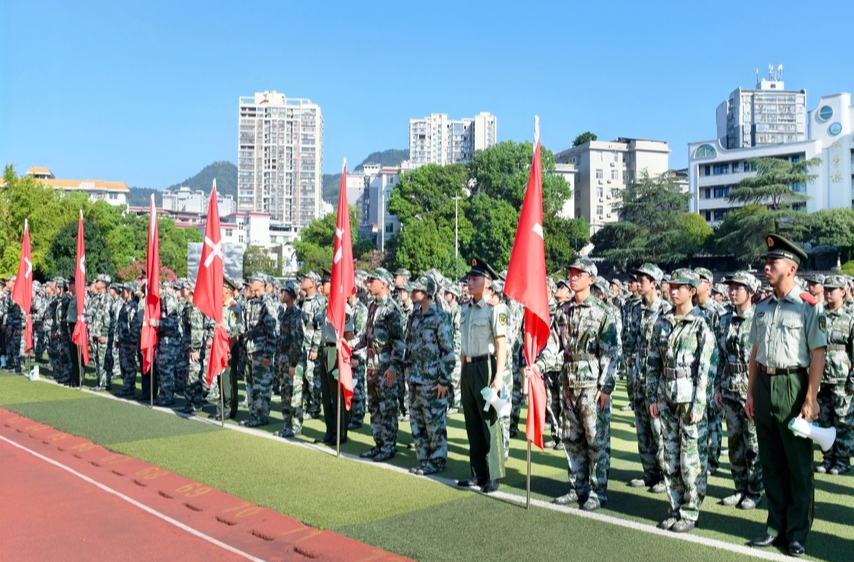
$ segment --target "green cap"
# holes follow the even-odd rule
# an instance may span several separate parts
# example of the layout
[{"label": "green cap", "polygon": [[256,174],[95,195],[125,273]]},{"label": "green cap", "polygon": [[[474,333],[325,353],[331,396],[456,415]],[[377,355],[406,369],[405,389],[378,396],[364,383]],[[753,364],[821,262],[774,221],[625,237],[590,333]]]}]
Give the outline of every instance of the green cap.
[{"label": "green cap", "polygon": [[568,269],[572,270],[573,269],[585,272],[589,274],[590,276],[595,277],[598,275],[598,269],[592,260],[588,258],[576,258],[570,265]]},{"label": "green cap", "polygon": [[845,289],[848,283],[847,279],[841,275],[834,275],[832,276],[826,276],[822,284],[826,288],[834,288]]},{"label": "green cap", "polygon": [[709,269],[700,267],[702,268],[695,268],[694,271],[699,279],[705,279],[710,283],[714,283],[714,277],[712,273]]},{"label": "green cap", "polygon": [[749,291],[756,292],[759,290],[761,283],[754,275],[746,271],[739,271],[731,275],[725,276],[724,283],[728,285],[733,283],[740,284],[746,287]]},{"label": "green cap", "polygon": [[[656,265],[652,263],[645,263],[637,268],[630,271],[634,276],[642,275],[646,276],[656,282],[660,283],[664,275],[663,271]],[[618,279],[613,279],[612,282],[621,286]]]},{"label": "green cap", "polygon": [[393,287],[393,277],[390,272],[383,268],[378,268],[371,272],[368,276],[368,280],[373,279],[378,279],[384,282],[389,288]]},{"label": "green cap", "polygon": [[800,247],[778,234],[771,233],[766,236],[766,244],[768,248],[768,252],[760,257],[775,259],[785,258],[793,261],[799,265],[808,258],[806,252]]},{"label": "green cap", "polygon": [[432,296],[436,293],[437,287],[435,280],[427,275],[422,275],[417,279],[409,283],[411,290],[424,292]]},{"label": "green cap", "polygon": [[669,281],[670,285],[689,285],[695,288],[698,287],[700,280],[698,275],[692,270],[688,268],[682,268],[676,270],[671,273]]}]

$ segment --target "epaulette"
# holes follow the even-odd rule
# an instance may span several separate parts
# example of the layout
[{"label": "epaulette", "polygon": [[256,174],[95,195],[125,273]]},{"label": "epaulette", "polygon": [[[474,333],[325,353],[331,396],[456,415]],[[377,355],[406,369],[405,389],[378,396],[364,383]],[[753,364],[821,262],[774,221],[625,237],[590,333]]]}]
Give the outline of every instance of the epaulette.
[{"label": "epaulette", "polygon": [[808,292],[803,292],[800,294],[800,298],[812,306],[814,306],[819,302],[817,298]]}]

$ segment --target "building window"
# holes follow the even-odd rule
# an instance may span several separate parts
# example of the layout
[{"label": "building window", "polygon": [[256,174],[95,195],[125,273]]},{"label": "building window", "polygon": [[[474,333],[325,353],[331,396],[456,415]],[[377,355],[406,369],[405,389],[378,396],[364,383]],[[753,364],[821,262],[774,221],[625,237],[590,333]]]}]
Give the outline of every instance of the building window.
[{"label": "building window", "polygon": [[602,198],[604,195],[603,190],[604,189],[600,187],[596,189],[596,195],[598,198]]},{"label": "building window", "polygon": [[709,144],[704,144],[697,148],[694,155],[695,159],[700,159],[713,158],[717,156],[717,152],[713,146]]},{"label": "building window", "polygon": [[603,205],[597,205],[596,210],[596,212],[597,216],[601,217],[603,215],[604,211]]},{"label": "building window", "polygon": [[722,164],[715,164],[713,167],[713,175],[720,175],[729,173],[729,163],[724,163]]},{"label": "building window", "polygon": [[714,198],[721,198],[728,197],[730,190],[730,186],[725,186],[719,187],[714,188]]},{"label": "building window", "polygon": [[596,172],[596,179],[603,179],[604,177],[604,175],[603,170],[599,169],[597,169]]},{"label": "building window", "polygon": [[619,178],[619,171],[615,169],[612,169],[611,172],[611,179],[614,180],[618,180]]}]

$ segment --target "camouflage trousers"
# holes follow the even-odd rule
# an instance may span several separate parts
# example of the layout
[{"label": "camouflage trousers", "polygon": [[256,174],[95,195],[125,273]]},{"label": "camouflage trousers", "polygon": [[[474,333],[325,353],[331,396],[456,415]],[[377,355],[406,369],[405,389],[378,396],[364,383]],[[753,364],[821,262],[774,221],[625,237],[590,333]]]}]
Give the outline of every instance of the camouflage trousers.
[{"label": "camouflage trousers", "polygon": [[176,367],[176,379],[175,392],[184,393],[188,383],[190,375],[190,360],[189,356],[191,349],[186,345],[182,345],[181,353],[178,359],[178,363]]},{"label": "camouflage trousers", "polygon": [[510,426],[517,429],[521,416],[521,409],[526,399],[523,389],[523,378],[519,368],[513,369],[512,378],[512,385],[511,400],[512,404],[510,416]]},{"label": "camouflage trousers", "polygon": [[280,375],[279,379],[280,383],[283,420],[284,423],[283,428],[293,430],[295,434],[301,434],[304,419],[303,408],[303,377],[298,366],[296,374],[293,377],[289,375],[287,362],[283,361],[279,363],[280,367]]},{"label": "camouflage trousers", "polygon": [[251,386],[251,400],[249,391],[247,391],[248,408],[252,419],[256,419],[265,422],[269,420],[269,410],[274,376],[272,364],[265,367],[262,362],[263,358],[262,353],[252,353],[247,357],[246,376],[247,388]]},{"label": "camouflage trousers", "polygon": [[607,500],[606,492],[610,465],[610,426],[611,414],[610,405],[602,409],[595,399],[597,388],[574,389],[568,386],[564,379],[564,392],[561,439],[566,444],[565,452],[568,463],[569,486],[577,492],[579,497],[596,497],[603,502]]},{"label": "camouflage trousers", "polygon": [[401,380],[398,385],[398,411],[401,416],[406,416],[410,410],[409,395],[408,389],[409,387],[409,380],[405,377],[401,377]]},{"label": "camouflage trousers", "polygon": [[357,357],[358,361],[358,365],[353,369],[354,387],[354,394],[351,403],[351,420],[360,424],[363,423],[365,414],[366,406],[365,362],[365,357]]},{"label": "camouflage trousers", "polygon": [[72,349],[69,345],[68,338],[61,336],[51,339],[51,349],[53,349],[53,357],[54,363],[52,363],[55,380],[60,383],[65,383],[70,382],[72,366],[72,361],[77,363],[77,357],[72,355]]},{"label": "camouflage trousers", "polygon": [[721,454],[723,435],[722,424],[724,413],[717,405],[714,400],[714,391],[709,393],[710,398],[706,408],[706,413],[708,432],[707,448],[708,464],[708,471],[716,472],[719,466],[719,459]]},{"label": "camouflage trousers", "polygon": [[746,414],[744,410],[744,402],[725,395],[723,399],[724,406],[723,410],[727,423],[727,433],[728,455],[736,491],[752,497],[760,496],[764,488],[762,477],[762,469],[759,456],[759,447],[755,424]]},{"label": "camouflage trousers", "polygon": [[549,424],[552,438],[555,442],[561,441],[561,424],[563,395],[561,377],[560,371],[545,372],[543,379],[546,392],[546,420]]},{"label": "camouflage trousers", "polygon": [[394,382],[390,387],[386,385],[386,380],[383,375],[384,370],[368,369],[366,374],[367,404],[370,415],[371,432],[377,447],[384,453],[393,453],[397,450],[396,446],[398,431],[398,391],[401,375],[397,375]]},{"label": "camouflage trousers", "polygon": [[195,360],[188,358],[187,368],[184,379],[185,383],[183,392],[186,400],[196,408],[200,408],[204,405],[205,387],[207,386],[203,381],[204,374],[202,368],[202,364],[201,360]]},{"label": "camouflage trousers", "polygon": [[456,353],[455,367],[452,373],[450,386],[448,390],[449,402],[449,407],[459,409],[461,406],[461,388],[460,384],[461,368],[461,363],[459,353]]},{"label": "camouflage trousers", "polygon": [[44,354],[47,348],[48,340],[48,336],[45,332],[43,322],[34,322],[33,328],[34,352],[36,358],[41,358]]},{"label": "camouflage trousers", "polygon": [[120,358],[120,344],[116,341],[110,348],[111,359],[109,363],[110,363],[112,370],[111,378],[118,380],[122,379],[121,363]]},{"label": "camouflage trousers", "polygon": [[[639,455],[643,471],[645,483],[650,487],[662,481],[662,476],[659,461],[659,452],[661,448],[662,438],[660,421],[652,417],[649,412],[649,403],[642,391],[635,393],[630,402],[634,413]],[[635,385],[636,391],[644,386],[639,380]]]},{"label": "camouflage trousers", "polygon": [[7,370],[21,374],[25,343],[22,329],[12,328],[7,328],[6,335],[6,344]]},{"label": "camouflage trousers", "polygon": [[107,361],[109,345],[106,343],[101,343],[97,338],[93,337],[91,344],[91,355],[96,379],[99,386],[109,387],[112,374],[107,367]]},{"label": "camouflage trousers", "polygon": [[658,402],[662,434],[662,444],[659,454],[659,461],[670,502],[671,516],[696,522],[699,516],[699,512],[706,493],[707,478],[706,473],[707,460],[702,456],[705,448],[700,446],[708,441],[707,421],[705,416],[696,424],[690,423],[689,404],[671,404],[667,402]]},{"label": "camouflage trousers", "polygon": [[307,358],[305,370],[303,376],[303,391],[304,411],[315,417],[319,416],[321,406],[320,383],[320,379],[316,374],[317,366],[315,361]]},{"label": "camouflage trousers", "polygon": [[132,344],[120,344],[119,360],[121,372],[121,376],[123,383],[123,390],[127,392],[135,390],[138,367],[138,354],[136,345]]},{"label": "camouflage trousers", "polygon": [[825,460],[829,460],[833,463],[849,466],[854,444],[854,403],[851,396],[846,394],[843,382],[842,384],[821,384],[818,397],[820,411],[817,421],[821,427],[834,427],[837,431],[836,438],[830,451],[824,455]]},{"label": "camouflage trousers", "polygon": [[178,363],[181,352],[180,340],[176,342],[176,338],[166,338],[158,339],[155,356],[156,370],[159,381],[158,399],[162,402],[170,403],[174,402],[174,397],[176,381],[176,367]]},{"label": "camouflage trousers", "polygon": [[[503,452],[505,464],[509,458],[510,444],[510,431],[512,423],[512,401],[511,403],[511,413],[507,416],[498,418],[498,423],[501,431],[503,442]],[[513,362],[509,352],[506,362],[507,367],[504,372],[502,388],[499,396],[506,401],[509,397],[509,393],[512,392],[513,382]]]},{"label": "camouflage trousers", "polygon": [[438,470],[444,470],[446,465],[448,450],[446,420],[448,401],[448,395],[438,399],[436,391],[431,389],[436,383],[414,384],[409,385],[410,423],[418,461],[423,466],[428,464]]}]

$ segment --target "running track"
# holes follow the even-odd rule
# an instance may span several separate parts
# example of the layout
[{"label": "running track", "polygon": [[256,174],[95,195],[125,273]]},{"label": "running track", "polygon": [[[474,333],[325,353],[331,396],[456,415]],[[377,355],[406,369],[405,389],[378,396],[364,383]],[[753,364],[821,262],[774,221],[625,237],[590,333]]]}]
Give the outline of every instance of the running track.
[{"label": "running track", "polygon": [[404,561],[401,557],[334,533],[308,527],[292,518],[229,495],[140,460],[113,452],[82,439],[0,408],[0,558],[18,562],[116,560],[127,562],[150,562],[154,560],[283,562],[288,561]]}]

